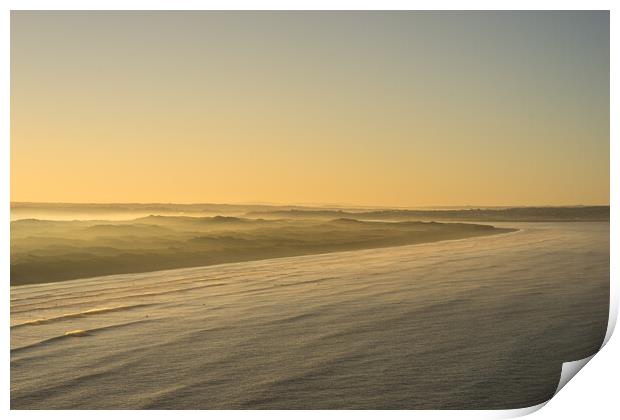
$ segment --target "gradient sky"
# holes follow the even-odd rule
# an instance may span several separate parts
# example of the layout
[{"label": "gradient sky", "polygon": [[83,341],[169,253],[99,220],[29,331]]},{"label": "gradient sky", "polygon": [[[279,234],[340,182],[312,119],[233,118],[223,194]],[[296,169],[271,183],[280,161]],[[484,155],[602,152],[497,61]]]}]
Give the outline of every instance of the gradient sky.
[{"label": "gradient sky", "polygon": [[609,12],[508,12],[11,12],[11,201],[116,202],[229,202],[330,203],[395,206],[453,205],[548,205],[609,204]]}]

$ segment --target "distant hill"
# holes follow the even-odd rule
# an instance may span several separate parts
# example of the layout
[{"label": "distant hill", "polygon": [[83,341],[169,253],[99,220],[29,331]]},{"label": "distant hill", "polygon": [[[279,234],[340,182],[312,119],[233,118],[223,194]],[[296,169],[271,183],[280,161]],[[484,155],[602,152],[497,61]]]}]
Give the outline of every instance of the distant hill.
[{"label": "distant hill", "polygon": [[250,218],[317,219],[329,219],[344,218],[362,220],[398,221],[409,220],[417,220],[466,221],[507,221],[542,222],[610,221],[610,206],[576,206],[574,207],[524,207],[502,208],[480,208],[449,210],[387,210],[365,211],[321,210],[302,210],[296,209],[273,211],[256,211],[248,212],[245,216]]},{"label": "distant hill", "polygon": [[[11,202],[11,220],[28,219],[71,220],[130,220],[142,217],[174,216],[179,217],[200,217],[209,218],[214,216],[280,219],[337,219],[342,218],[363,220],[404,221],[408,220],[441,221],[609,221],[610,213],[610,206],[520,207],[421,208],[413,209],[370,208],[318,207],[287,205],[247,204],[220,204],[214,203],[192,204],[158,203],[112,203],[108,204]],[[222,219],[218,222],[230,222],[235,221]],[[213,223],[218,220],[208,220]]]}]

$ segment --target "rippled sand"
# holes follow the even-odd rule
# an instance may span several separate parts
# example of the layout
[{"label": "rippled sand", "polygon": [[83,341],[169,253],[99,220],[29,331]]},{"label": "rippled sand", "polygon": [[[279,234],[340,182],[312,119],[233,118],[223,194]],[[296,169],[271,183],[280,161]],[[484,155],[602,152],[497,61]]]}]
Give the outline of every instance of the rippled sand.
[{"label": "rippled sand", "polygon": [[112,276],[11,288],[11,408],[16,409],[39,408],[282,408],[317,409],[340,408],[408,409],[429,408],[517,408],[537,404],[552,396],[559,379],[562,362],[586,357],[598,349],[606,332],[609,295],[609,223],[505,223],[522,230],[515,233],[428,244],[277,259],[138,274]]}]

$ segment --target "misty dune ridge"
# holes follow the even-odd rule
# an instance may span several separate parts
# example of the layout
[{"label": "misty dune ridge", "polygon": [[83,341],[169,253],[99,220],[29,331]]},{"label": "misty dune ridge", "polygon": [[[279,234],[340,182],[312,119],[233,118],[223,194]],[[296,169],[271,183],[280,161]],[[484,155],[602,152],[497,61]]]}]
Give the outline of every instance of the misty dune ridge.
[{"label": "misty dune ridge", "polygon": [[84,220],[61,221],[34,219],[22,219],[11,222],[11,285],[39,283],[114,274],[131,273],[301,255],[395,246],[510,232],[511,228],[496,228],[489,225],[466,223],[441,223],[417,221],[362,221],[351,218],[323,219],[253,219],[229,216],[199,217],[152,215],[126,221]]}]

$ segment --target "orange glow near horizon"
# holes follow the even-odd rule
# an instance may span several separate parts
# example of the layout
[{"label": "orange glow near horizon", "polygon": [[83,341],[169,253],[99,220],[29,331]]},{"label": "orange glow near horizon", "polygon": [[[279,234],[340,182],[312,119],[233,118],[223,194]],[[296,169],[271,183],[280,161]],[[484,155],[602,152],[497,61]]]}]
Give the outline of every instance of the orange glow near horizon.
[{"label": "orange glow near horizon", "polygon": [[605,12],[497,12],[427,13],[411,12],[11,12],[11,200],[59,202],[132,202],[303,203],[409,207],[439,205],[568,205],[609,204],[609,14]]}]

